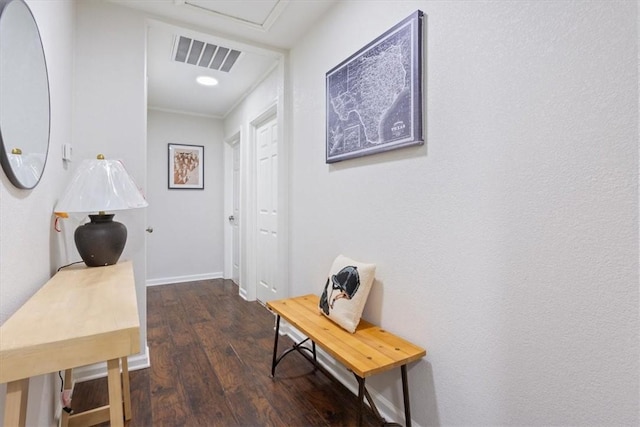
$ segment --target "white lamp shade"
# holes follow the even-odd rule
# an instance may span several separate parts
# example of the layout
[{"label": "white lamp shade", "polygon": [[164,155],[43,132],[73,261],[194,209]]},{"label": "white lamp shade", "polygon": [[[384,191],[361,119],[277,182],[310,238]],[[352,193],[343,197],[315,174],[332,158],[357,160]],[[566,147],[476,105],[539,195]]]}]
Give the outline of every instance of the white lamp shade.
[{"label": "white lamp shade", "polygon": [[55,212],[60,213],[88,213],[104,211],[113,211],[145,207],[149,206],[135,183],[119,160],[108,160],[99,158],[94,160],[83,160],[79,166],[61,198],[56,205]]}]

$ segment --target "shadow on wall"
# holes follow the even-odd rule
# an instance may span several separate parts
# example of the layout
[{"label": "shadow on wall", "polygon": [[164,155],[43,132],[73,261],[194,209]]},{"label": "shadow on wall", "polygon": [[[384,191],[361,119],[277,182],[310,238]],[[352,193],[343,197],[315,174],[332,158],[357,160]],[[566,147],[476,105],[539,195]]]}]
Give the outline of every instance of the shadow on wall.
[{"label": "shadow on wall", "polygon": [[[409,364],[407,368],[411,414],[412,419],[418,426],[439,426],[440,422],[434,381],[432,364],[424,358],[419,361]],[[399,414],[394,421],[404,420],[403,415],[403,395],[401,378],[399,368],[374,376],[367,380],[375,390],[380,391],[387,400],[397,408]],[[382,305],[384,297],[384,282],[375,278],[363,314],[363,318],[375,324],[382,325]],[[427,347],[427,358],[430,350]]]},{"label": "shadow on wall", "polygon": [[412,417],[418,425],[425,426],[441,426],[438,408],[432,366],[430,362],[423,359],[414,365],[409,367],[407,375],[411,384],[414,384],[414,389],[416,393],[411,400],[411,409],[415,408],[412,413]]},{"label": "shadow on wall", "polygon": [[[432,364],[423,358],[422,360],[409,364],[407,370],[411,416],[412,422],[419,426],[441,426],[434,382]],[[367,378],[367,387],[370,391],[374,390],[382,395],[375,398],[377,404],[381,410],[390,404],[389,411],[395,408],[395,414],[384,415],[388,422],[395,422],[405,426],[404,417],[404,403],[401,377],[399,368]],[[385,398],[389,402],[384,402]],[[382,398],[381,402],[377,401]]]},{"label": "shadow on wall", "polygon": [[376,278],[375,277],[366,303],[362,317],[369,322],[379,325],[381,324],[384,283]]}]

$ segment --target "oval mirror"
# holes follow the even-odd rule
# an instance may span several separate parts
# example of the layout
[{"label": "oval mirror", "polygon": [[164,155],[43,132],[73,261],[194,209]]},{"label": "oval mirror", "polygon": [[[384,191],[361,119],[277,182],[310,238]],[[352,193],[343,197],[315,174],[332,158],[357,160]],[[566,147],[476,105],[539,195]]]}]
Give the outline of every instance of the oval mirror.
[{"label": "oval mirror", "polygon": [[46,162],[49,143],[50,115],[49,86],[44,52],[37,24],[27,4],[22,0],[0,0],[0,162],[9,180],[18,188],[27,189],[34,188],[41,178]]}]

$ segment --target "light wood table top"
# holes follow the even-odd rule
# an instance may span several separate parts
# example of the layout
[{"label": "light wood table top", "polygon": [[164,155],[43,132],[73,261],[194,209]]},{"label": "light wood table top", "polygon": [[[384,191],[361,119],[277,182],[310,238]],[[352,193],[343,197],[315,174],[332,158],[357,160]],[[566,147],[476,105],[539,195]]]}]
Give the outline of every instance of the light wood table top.
[{"label": "light wood table top", "polygon": [[128,261],[105,267],[72,266],[61,270],[0,327],[0,384],[34,376],[91,364],[138,353],[140,349],[138,309],[132,263]]}]

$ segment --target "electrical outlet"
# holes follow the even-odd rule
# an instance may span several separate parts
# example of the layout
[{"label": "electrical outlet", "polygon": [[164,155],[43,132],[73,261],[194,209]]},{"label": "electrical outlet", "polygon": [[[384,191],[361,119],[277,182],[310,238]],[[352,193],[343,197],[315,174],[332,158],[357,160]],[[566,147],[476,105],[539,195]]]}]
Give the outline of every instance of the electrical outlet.
[{"label": "electrical outlet", "polygon": [[62,159],[66,161],[71,161],[72,159],[72,148],[71,144],[62,144]]}]

